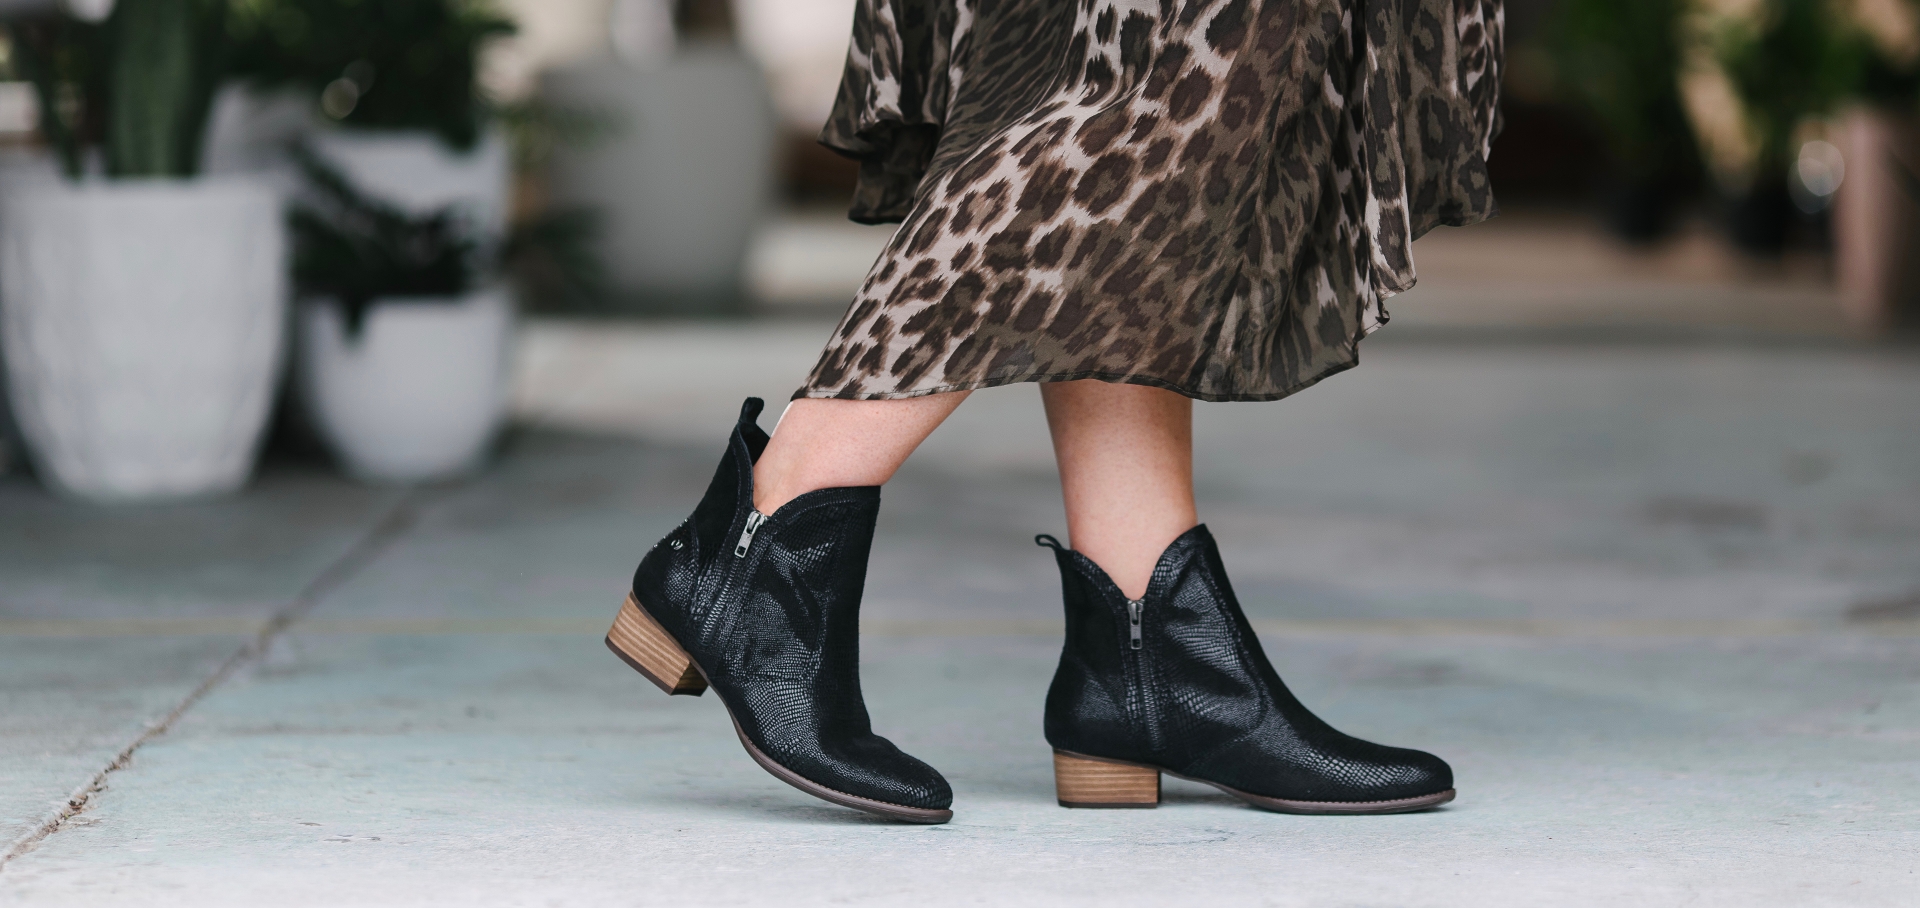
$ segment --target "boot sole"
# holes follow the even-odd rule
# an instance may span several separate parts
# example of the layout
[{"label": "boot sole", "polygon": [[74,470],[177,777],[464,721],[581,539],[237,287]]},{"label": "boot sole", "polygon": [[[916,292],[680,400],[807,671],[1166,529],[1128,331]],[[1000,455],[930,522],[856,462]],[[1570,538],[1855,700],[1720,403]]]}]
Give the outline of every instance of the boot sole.
[{"label": "boot sole", "polygon": [[1208,785],[1259,808],[1273,812],[1301,815],[1371,815],[1404,813],[1430,809],[1454,800],[1457,791],[1451,789],[1412,798],[1364,802],[1322,802],[1281,799],[1258,795],[1206,780],[1186,776],[1152,765],[1114,760],[1057,750],[1054,754],[1057,799],[1060,806],[1072,808],[1123,808],[1144,809],[1157,807],[1161,798],[1160,774]]},{"label": "boot sole", "polygon": [[[710,686],[704,670],[653,617],[635,597],[629,593],[606,637],[606,645],[617,656],[669,695],[700,695]],[[773,760],[750,742],[729,708],[728,715],[745,750],[754,761],[773,776],[807,794],[832,803],[900,821],[921,824],[943,824],[951,821],[952,811],[909,807],[844,793],[811,781]]]}]

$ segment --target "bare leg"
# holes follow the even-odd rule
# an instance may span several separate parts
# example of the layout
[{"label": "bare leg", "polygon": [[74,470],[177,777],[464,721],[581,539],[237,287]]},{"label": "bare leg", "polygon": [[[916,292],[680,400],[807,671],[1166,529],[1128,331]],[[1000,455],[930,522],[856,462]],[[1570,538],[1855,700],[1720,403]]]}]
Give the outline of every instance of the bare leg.
[{"label": "bare leg", "polygon": [[801,399],[790,403],[754,470],[755,508],[768,515],[796,496],[819,489],[884,484],[925,438],[966,398],[969,392],[959,391],[898,400],[845,400]]},{"label": "bare leg", "polygon": [[1198,523],[1192,480],[1192,400],[1176,393],[1151,387],[1086,380],[1042,384],[1042,392],[1062,481],[1070,544],[1104,569],[1129,599],[1144,596],[1154,566],[1168,544]]}]

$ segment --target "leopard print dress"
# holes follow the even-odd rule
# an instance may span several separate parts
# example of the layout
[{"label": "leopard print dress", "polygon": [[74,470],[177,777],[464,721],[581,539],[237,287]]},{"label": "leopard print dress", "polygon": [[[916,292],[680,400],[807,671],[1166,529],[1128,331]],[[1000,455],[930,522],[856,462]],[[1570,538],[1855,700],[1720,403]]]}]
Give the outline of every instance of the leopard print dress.
[{"label": "leopard print dress", "polygon": [[1024,382],[1093,379],[1157,386],[1202,400],[1276,400],[1357,363],[1359,340],[1389,319],[1383,300],[1414,285],[1411,242],[1434,226],[1476,223],[1496,213],[1485,164],[1495,133],[1503,18],[1500,0],[859,0],[848,64],[823,143],[861,162],[852,218],[866,223],[901,222],[797,397],[882,399]]}]

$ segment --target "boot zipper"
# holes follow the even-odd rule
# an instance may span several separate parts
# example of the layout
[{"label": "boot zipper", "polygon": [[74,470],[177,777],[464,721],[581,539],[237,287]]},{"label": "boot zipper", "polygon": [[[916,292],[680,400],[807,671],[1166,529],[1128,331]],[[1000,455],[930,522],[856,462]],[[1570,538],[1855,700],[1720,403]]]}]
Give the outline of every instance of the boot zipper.
[{"label": "boot zipper", "polygon": [[[701,606],[694,609],[694,615],[704,634],[708,632],[706,620],[714,605],[726,601],[734,584],[736,571],[731,564],[721,569],[717,587]],[[754,509],[747,516],[743,530],[733,551],[736,560],[743,559],[748,553],[757,531],[767,521],[767,516]]]},{"label": "boot zipper", "polygon": [[1143,622],[1146,597],[1126,601],[1129,636],[1128,650],[1123,658],[1130,676],[1128,695],[1129,709],[1151,752],[1160,753],[1163,745],[1156,710],[1143,648]]},{"label": "boot zipper", "polygon": [[766,521],[767,517],[756,509],[751,511],[747,517],[743,532],[734,550],[734,554],[737,558],[745,556],[748,552],[758,528]]}]

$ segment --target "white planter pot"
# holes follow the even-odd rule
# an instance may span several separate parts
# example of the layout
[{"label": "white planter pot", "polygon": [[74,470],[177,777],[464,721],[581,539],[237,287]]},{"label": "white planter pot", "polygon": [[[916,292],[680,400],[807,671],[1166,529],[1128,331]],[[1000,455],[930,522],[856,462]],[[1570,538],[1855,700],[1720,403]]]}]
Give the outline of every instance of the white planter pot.
[{"label": "white planter pot", "polygon": [[23,182],[9,186],[0,208],[0,322],[13,409],[40,475],[58,490],[98,500],[137,500],[194,496],[235,490],[246,481],[268,413],[279,354],[286,293],[285,241],[281,200],[270,186],[246,178],[195,181]]},{"label": "white planter pot", "polygon": [[[53,183],[61,179],[59,168],[51,153],[42,148],[15,148],[0,149],[0,199],[21,186],[36,183]],[[4,344],[0,344],[0,476],[22,466],[25,458],[24,445],[12,414],[7,387]]]},{"label": "white planter pot", "polygon": [[201,172],[209,174],[256,174],[272,172],[278,176],[292,177],[288,147],[321,127],[308,92],[297,88],[260,89],[243,82],[231,82],[221,87],[214,96],[202,149]]},{"label": "white planter pot", "polygon": [[391,131],[340,128],[316,132],[311,139],[317,155],[341,171],[350,183],[367,196],[385,201],[414,216],[425,215],[449,206],[455,207],[483,242],[495,242],[504,236],[509,221],[512,181],[511,161],[507,144],[498,130],[488,130],[472,150],[460,153],[446,146],[435,134],[424,131]]},{"label": "white planter pot", "polygon": [[330,302],[310,302],[299,306],[297,369],[301,398],[315,426],[352,476],[376,482],[419,482],[456,476],[479,467],[504,416],[507,379],[507,354],[514,312],[505,289],[491,288],[454,301],[428,298],[389,298],[370,307],[358,338],[348,338],[340,307]]}]

